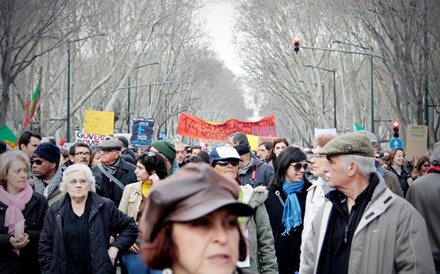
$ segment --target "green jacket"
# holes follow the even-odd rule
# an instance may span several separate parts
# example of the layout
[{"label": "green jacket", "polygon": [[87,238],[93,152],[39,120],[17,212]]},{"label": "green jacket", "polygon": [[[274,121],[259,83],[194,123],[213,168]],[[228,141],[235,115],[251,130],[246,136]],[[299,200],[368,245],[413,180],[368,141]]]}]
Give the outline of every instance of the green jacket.
[{"label": "green jacket", "polygon": [[241,186],[243,197],[243,202],[251,206],[254,210],[253,216],[247,217],[246,220],[246,227],[248,231],[249,241],[250,270],[255,273],[278,273],[278,268],[277,259],[275,254],[274,241],[268,215],[264,203],[268,196],[267,190],[265,186],[260,186],[253,189],[251,185]]}]

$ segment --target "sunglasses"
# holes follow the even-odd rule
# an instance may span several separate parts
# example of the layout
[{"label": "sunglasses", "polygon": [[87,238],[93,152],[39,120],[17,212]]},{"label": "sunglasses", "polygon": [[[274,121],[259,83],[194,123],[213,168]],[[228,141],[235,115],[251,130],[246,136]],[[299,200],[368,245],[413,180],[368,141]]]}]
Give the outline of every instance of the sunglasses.
[{"label": "sunglasses", "polygon": [[295,163],[297,164],[291,164],[291,166],[293,166],[295,171],[300,171],[302,167],[305,170],[307,170],[308,166],[308,163],[303,163],[305,164],[299,163]]},{"label": "sunglasses", "polygon": [[239,161],[218,161],[217,160],[216,165],[225,166],[226,166],[230,163],[233,166],[235,167],[239,165]]},{"label": "sunglasses", "polygon": [[41,160],[32,160],[30,161],[31,165],[35,164],[38,165],[42,165],[43,161]]}]

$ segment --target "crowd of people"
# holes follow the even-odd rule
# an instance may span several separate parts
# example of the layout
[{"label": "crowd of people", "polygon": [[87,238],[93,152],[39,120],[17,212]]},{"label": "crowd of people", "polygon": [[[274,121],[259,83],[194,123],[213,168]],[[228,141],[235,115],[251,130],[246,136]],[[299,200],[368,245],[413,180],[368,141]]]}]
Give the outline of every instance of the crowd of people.
[{"label": "crowd of people", "polygon": [[27,131],[21,134],[17,149],[4,148],[0,157],[0,273],[61,273],[66,274],[115,273],[118,268],[123,274],[194,273],[419,273],[440,273],[440,205],[440,142],[436,143],[431,152],[415,159],[407,159],[403,148],[380,152],[376,137],[362,132],[317,136],[313,149],[290,145],[285,137],[263,142],[253,151],[245,134],[240,132],[232,134],[227,142],[211,147],[160,140],[143,149],[133,149],[125,137],[112,137],[93,147],[81,142],[74,143],[68,148],[59,147],[53,139],[42,138],[39,133]]}]

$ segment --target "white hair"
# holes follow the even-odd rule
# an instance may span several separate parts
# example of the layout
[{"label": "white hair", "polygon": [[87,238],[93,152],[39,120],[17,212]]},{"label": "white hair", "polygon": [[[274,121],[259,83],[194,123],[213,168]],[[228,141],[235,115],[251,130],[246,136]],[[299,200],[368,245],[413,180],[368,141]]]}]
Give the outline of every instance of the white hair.
[{"label": "white hair", "polygon": [[95,192],[96,192],[95,179],[90,169],[87,165],[80,163],[76,164],[74,164],[70,166],[65,170],[64,169],[62,180],[59,186],[60,191],[64,193],[66,193],[67,189],[68,178],[72,173],[80,171],[84,173],[88,182],[90,189],[90,191]]},{"label": "white hair", "polygon": [[345,155],[340,155],[340,158],[343,164],[344,171],[346,171],[346,166],[352,162],[356,163],[358,167],[360,172],[366,177],[369,178],[372,173],[376,172],[375,159],[371,157],[367,157],[356,155],[352,155],[349,154]]}]

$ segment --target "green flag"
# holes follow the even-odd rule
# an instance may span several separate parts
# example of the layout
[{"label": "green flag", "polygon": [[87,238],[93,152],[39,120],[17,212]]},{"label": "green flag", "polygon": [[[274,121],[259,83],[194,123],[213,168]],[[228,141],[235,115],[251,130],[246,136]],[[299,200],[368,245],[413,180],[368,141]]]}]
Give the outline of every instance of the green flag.
[{"label": "green flag", "polygon": [[9,145],[10,148],[14,148],[15,147],[18,140],[18,139],[15,135],[10,129],[7,125],[6,125],[1,128],[0,129],[0,140],[6,141],[4,142],[8,145]]},{"label": "green flag", "polygon": [[353,123],[354,130],[355,132],[360,131],[364,131],[365,129],[360,125],[356,123]]}]

